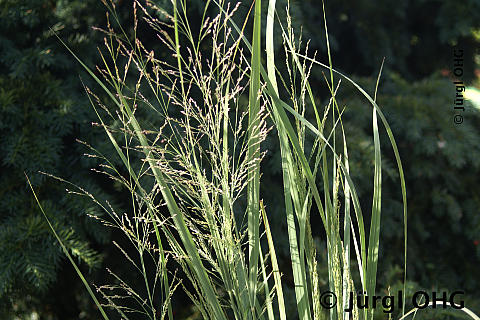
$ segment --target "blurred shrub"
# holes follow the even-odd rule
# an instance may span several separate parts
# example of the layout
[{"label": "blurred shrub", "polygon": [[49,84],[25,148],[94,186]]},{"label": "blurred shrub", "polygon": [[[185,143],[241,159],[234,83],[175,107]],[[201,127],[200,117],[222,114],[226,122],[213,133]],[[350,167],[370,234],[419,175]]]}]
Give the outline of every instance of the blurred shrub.
[{"label": "blurred shrub", "polygon": [[[455,96],[455,88],[450,79],[434,74],[420,81],[408,82],[396,73],[388,73],[381,80],[377,101],[390,124],[396,139],[404,168],[407,186],[408,208],[408,278],[417,283],[416,292],[420,289],[445,288],[464,291],[471,299],[480,288],[480,283],[475,272],[480,261],[479,237],[480,233],[480,218],[478,214],[480,187],[477,178],[480,174],[480,112],[467,102],[463,124],[455,124],[453,120],[454,112],[452,103]],[[399,182],[394,170],[396,165],[389,143],[386,139],[382,145],[382,156],[387,165],[383,173],[382,222],[381,263],[384,271],[383,284],[386,285],[396,277],[389,271],[403,265],[403,222]],[[344,122],[352,143],[350,148],[353,161],[373,173],[372,156],[367,154],[363,159],[357,155],[373,152],[371,133],[371,108],[367,108],[362,98],[352,94],[348,85],[344,85],[345,92],[340,104],[347,105]],[[372,94],[375,87],[375,78],[358,79],[365,88],[371,88]],[[371,176],[355,178],[362,190],[361,184],[372,184]],[[369,195],[364,195],[363,202],[369,211]],[[477,311],[479,300],[475,304],[465,305]],[[403,275],[398,268],[396,278],[401,281]]]},{"label": "blurred shrub", "polygon": [[[467,78],[473,78],[475,52],[479,45],[478,31],[480,27],[480,2],[476,0],[459,1],[451,0],[441,1],[437,0],[403,1],[388,0],[384,1],[361,0],[357,1],[340,0],[338,1],[325,1],[327,21],[334,65],[351,74],[369,76],[376,71],[382,59],[386,56],[386,68],[395,71],[410,80],[426,77],[441,68],[450,67],[452,63],[452,47],[457,45],[465,50],[465,70]],[[322,60],[326,61],[322,1],[308,0],[306,1],[292,1],[293,24],[303,27],[304,39],[311,39],[311,49],[320,49]]]}]

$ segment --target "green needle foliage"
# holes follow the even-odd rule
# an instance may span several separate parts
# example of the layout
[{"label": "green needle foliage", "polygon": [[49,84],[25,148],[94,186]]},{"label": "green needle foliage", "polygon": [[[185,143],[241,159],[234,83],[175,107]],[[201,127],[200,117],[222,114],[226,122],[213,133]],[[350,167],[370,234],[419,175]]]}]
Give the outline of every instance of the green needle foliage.
[{"label": "green needle foliage", "polygon": [[106,200],[109,186],[89,173],[88,169],[95,165],[96,161],[81,156],[87,149],[75,141],[76,138],[95,140],[90,124],[94,114],[81,92],[78,65],[70,58],[48,27],[67,32],[69,43],[88,61],[94,61],[96,54],[91,55],[86,47],[86,38],[93,39],[89,26],[104,15],[104,9],[93,1],[78,2],[72,1],[0,1],[0,124],[0,176],[2,183],[0,187],[0,318],[7,319],[14,315],[23,318],[33,311],[43,314],[51,313],[61,307],[57,300],[66,295],[71,299],[78,297],[73,290],[67,294],[52,287],[58,280],[69,282],[68,274],[59,272],[64,263],[62,250],[51,233],[44,219],[38,215],[37,206],[25,181],[24,172],[28,173],[58,233],[71,253],[88,271],[99,267],[103,257],[96,249],[109,240],[109,230],[86,216],[100,214],[97,206],[88,199],[75,197],[64,193],[65,187],[37,172],[43,171],[62,176],[81,185]]},{"label": "green needle foliage", "polygon": [[[103,306],[95,300],[105,319],[109,317],[103,310],[105,306],[117,311],[121,319],[173,319],[172,297],[179,286],[187,293],[203,319],[287,319],[288,310],[282,288],[284,284],[275,249],[276,240],[269,226],[269,211],[261,199],[261,162],[266,152],[262,147],[273,125],[278,135],[280,145],[285,209],[284,218],[287,228],[296,304],[295,319],[373,319],[373,309],[354,308],[351,313],[344,310],[350,292],[365,291],[370,298],[376,293],[382,205],[382,150],[380,142],[380,123],[385,130],[388,146],[393,153],[399,178],[398,194],[401,199],[405,238],[407,213],[405,178],[397,145],[390,127],[376,100],[377,90],[371,96],[351,79],[334,69],[329,47],[326,14],[323,18],[328,52],[328,65],[311,56],[294,33],[288,7],[286,24],[279,23],[288,74],[279,74],[274,50],[275,0],[269,0],[265,36],[266,64],[262,44],[262,3],[258,0],[252,3],[253,25],[250,31],[249,13],[239,25],[236,16],[239,6],[223,1],[207,1],[200,24],[194,28],[189,22],[187,2],[173,0],[170,12],[150,2],[134,2],[134,36],[108,23],[105,33],[105,49],[101,56],[103,63],[94,74],[72,51],[74,56],[110,98],[108,104],[86,88],[100,124],[116,152],[117,160],[98,155],[105,160],[104,173],[124,185],[131,195],[132,207],[128,213],[119,214],[105,203],[96,201],[109,216],[104,222],[122,230],[135,250],[117,246],[144,281],[141,287],[134,287],[112,271],[116,283],[97,288],[106,302]],[[345,107],[338,103],[343,81],[354,87],[366,103],[365,110],[372,111],[374,166],[370,222],[364,214],[351,173],[347,141],[342,117]],[[151,26],[169,54],[161,57],[136,37],[137,26],[143,21]],[[315,100],[309,76],[313,68],[323,68],[327,73],[325,84],[330,94],[327,105],[322,105]],[[319,250],[327,251],[328,288],[337,298],[337,305],[326,309],[319,271]],[[326,248],[319,248],[313,238],[311,220],[317,214],[326,238]],[[139,120],[145,109],[154,114],[155,120]],[[109,5],[111,20],[118,20],[115,3]],[[306,109],[314,111],[315,121],[311,122],[304,117]],[[313,148],[306,149],[306,137],[313,137]]]}]

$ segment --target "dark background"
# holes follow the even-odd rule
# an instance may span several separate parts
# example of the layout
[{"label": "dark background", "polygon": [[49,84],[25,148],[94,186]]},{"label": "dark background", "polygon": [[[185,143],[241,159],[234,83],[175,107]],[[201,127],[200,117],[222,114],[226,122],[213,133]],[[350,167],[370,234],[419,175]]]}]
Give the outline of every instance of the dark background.
[{"label": "dark background", "polygon": [[[102,284],[110,280],[104,270],[106,266],[116,266],[118,273],[128,274],[128,268],[122,266],[122,256],[109,244],[112,240],[122,242],[122,235],[102,226],[86,215],[103,215],[90,199],[67,195],[64,185],[37,172],[43,171],[60,176],[81,186],[102,200],[108,200],[121,212],[128,209],[122,189],[104,177],[89,171],[100,163],[82,155],[89,151],[75,139],[85,141],[108,154],[112,152],[103,131],[90,125],[96,118],[80,81],[94,87],[93,83],[53,34],[52,28],[88,66],[99,64],[98,47],[103,46],[103,34],[92,30],[92,26],[104,27],[106,7],[98,0],[0,0],[0,319],[29,319],[33,313],[41,319],[96,319],[100,316],[70,264],[64,257],[39,210],[26,183],[24,172],[28,174],[55,227],[65,239],[91,281]],[[480,33],[480,1],[430,0],[408,1],[339,0],[325,2],[334,67],[351,76],[369,92],[373,93],[376,78],[382,59],[386,58],[377,100],[390,124],[397,141],[406,177],[409,210],[408,249],[408,277],[410,290],[465,291],[466,306],[480,313],[480,278],[478,274],[480,258],[480,116],[476,108],[467,103],[463,124],[453,123],[455,88],[451,82],[460,80],[472,87],[479,87]],[[403,278],[403,235],[401,197],[393,154],[387,140],[382,140],[384,167],[379,283],[379,292],[385,294],[389,284],[396,291]],[[352,87],[345,84],[341,88],[340,103],[348,106],[344,118],[354,181],[367,213],[371,194],[374,151],[371,129],[371,109]],[[285,234],[282,208],[274,196],[282,194],[280,156],[276,135],[273,131],[263,146],[269,151],[263,165],[262,183],[269,188],[261,191],[277,235]],[[291,1],[291,10],[294,28],[303,31],[303,40],[311,39],[310,52],[318,50],[317,59],[327,62],[321,1]],[[323,103],[328,96],[321,69],[313,68],[311,81],[317,99]],[[122,25],[129,32],[133,26],[132,1],[116,1]],[[462,49],[464,53],[464,73],[460,79],[453,77],[453,48]],[[278,237],[282,271],[289,277],[287,239]],[[174,307],[179,318],[190,313],[186,296],[174,296]],[[154,48],[159,46],[153,33],[147,27],[140,25],[139,35],[144,43]],[[203,1],[191,0],[189,8],[193,23],[201,18]],[[449,313],[426,313],[417,314],[418,319],[450,318]],[[277,1],[277,9],[283,18],[286,1]],[[246,2],[238,13],[243,18],[251,4]],[[292,297],[294,288],[287,288],[287,296]],[[315,238],[321,243],[322,237],[319,231]],[[168,1],[156,1],[162,5],[168,6]]]}]

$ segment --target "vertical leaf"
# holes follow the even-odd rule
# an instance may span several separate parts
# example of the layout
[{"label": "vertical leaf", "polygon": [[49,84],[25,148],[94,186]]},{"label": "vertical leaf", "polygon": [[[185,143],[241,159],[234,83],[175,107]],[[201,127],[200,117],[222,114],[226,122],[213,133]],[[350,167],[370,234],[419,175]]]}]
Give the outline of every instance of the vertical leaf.
[{"label": "vertical leaf", "polygon": [[259,206],[260,166],[259,162],[260,154],[259,136],[260,124],[260,102],[259,98],[260,82],[261,52],[261,0],[255,0],[253,35],[253,45],[251,61],[251,69],[249,95],[249,127],[248,152],[247,161],[251,164],[248,174],[247,196],[248,208],[248,230],[249,252],[249,290],[252,316],[254,317],[255,313],[255,307],[258,267],[259,245]]}]

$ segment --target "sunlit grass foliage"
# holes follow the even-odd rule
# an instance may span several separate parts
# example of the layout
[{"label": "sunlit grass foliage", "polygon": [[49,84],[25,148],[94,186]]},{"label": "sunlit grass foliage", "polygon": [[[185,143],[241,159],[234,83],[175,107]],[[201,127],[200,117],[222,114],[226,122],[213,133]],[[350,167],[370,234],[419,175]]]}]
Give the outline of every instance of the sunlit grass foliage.
[{"label": "sunlit grass foliage", "polygon": [[[252,3],[249,15],[238,25],[238,5],[221,1],[207,1],[201,25],[190,25],[185,1],[173,1],[168,11],[151,3],[134,2],[134,35],[124,33],[120,26],[114,28],[116,17],[115,4],[107,4],[111,21],[105,30],[105,47],[102,51],[103,65],[93,71],[72,53],[111,99],[103,102],[87,87],[87,93],[98,116],[98,122],[116,151],[116,155],[101,155],[92,147],[92,154],[104,160],[103,172],[130,190],[132,206],[128,213],[117,213],[106,203],[98,203],[109,215],[108,224],[121,230],[135,249],[134,253],[119,246],[127,263],[131,263],[144,284],[141,293],[112,272],[116,284],[98,287],[105,304],[99,302],[78,269],[79,273],[106,320],[105,306],[115,309],[122,319],[129,319],[132,313],[142,313],[145,319],[174,319],[171,296],[175,290],[185,290],[203,319],[288,319],[283,289],[285,285],[278,264],[275,248],[276,238],[270,231],[268,207],[264,207],[260,191],[264,140],[274,127],[280,143],[284,194],[278,198],[285,202],[284,220],[288,228],[288,238],[296,301],[296,313],[299,319],[372,319],[374,310],[354,308],[352,312],[345,312],[350,292],[365,291],[369,297],[375,295],[380,233],[382,164],[379,137],[379,119],[385,128],[396,158],[400,180],[398,196],[403,198],[405,238],[407,210],[404,175],[395,140],[387,122],[376,102],[376,91],[370,95],[348,78],[333,68],[331,56],[319,57],[310,54],[293,29],[287,7],[287,21],[276,21],[275,0],[269,0],[267,13],[262,11],[262,3],[258,0]],[[354,86],[365,99],[365,112],[372,112],[373,143],[375,149],[371,214],[366,222],[350,173],[348,147],[342,124],[343,106],[338,105],[336,96],[344,81]],[[312,236],[311,214],[320,216],[326,240],[328,279],[319,279],[317,255],[318,250]],[[320,105],[308,80],[311,68],[323,68],[330,97],[326,105]],[[163,52],[159,53],[145,47],[136,35],[138,22],[146,22],[162,44]],[[278,74],[274,48],[274,27],[281,30],[287,74]],[[327,280],[329,289],[337,298],[337,306],[328,310],[322,306],[320,280]],[[306,135],[315,136],[313,148],[305,148]],[[118,156],[125,168],[117,168],[109,157]],[[137,115],[146,110],[156,118],[151,121]],[[304,117],[306,109],[314,111],[315,119],[310,121]],[[262,34],[262,17],[266,18],[266,29]],[[327,22],[324,14],[326,39],[328,48]],[[79,187],[79,193],[95,198]]]}]

